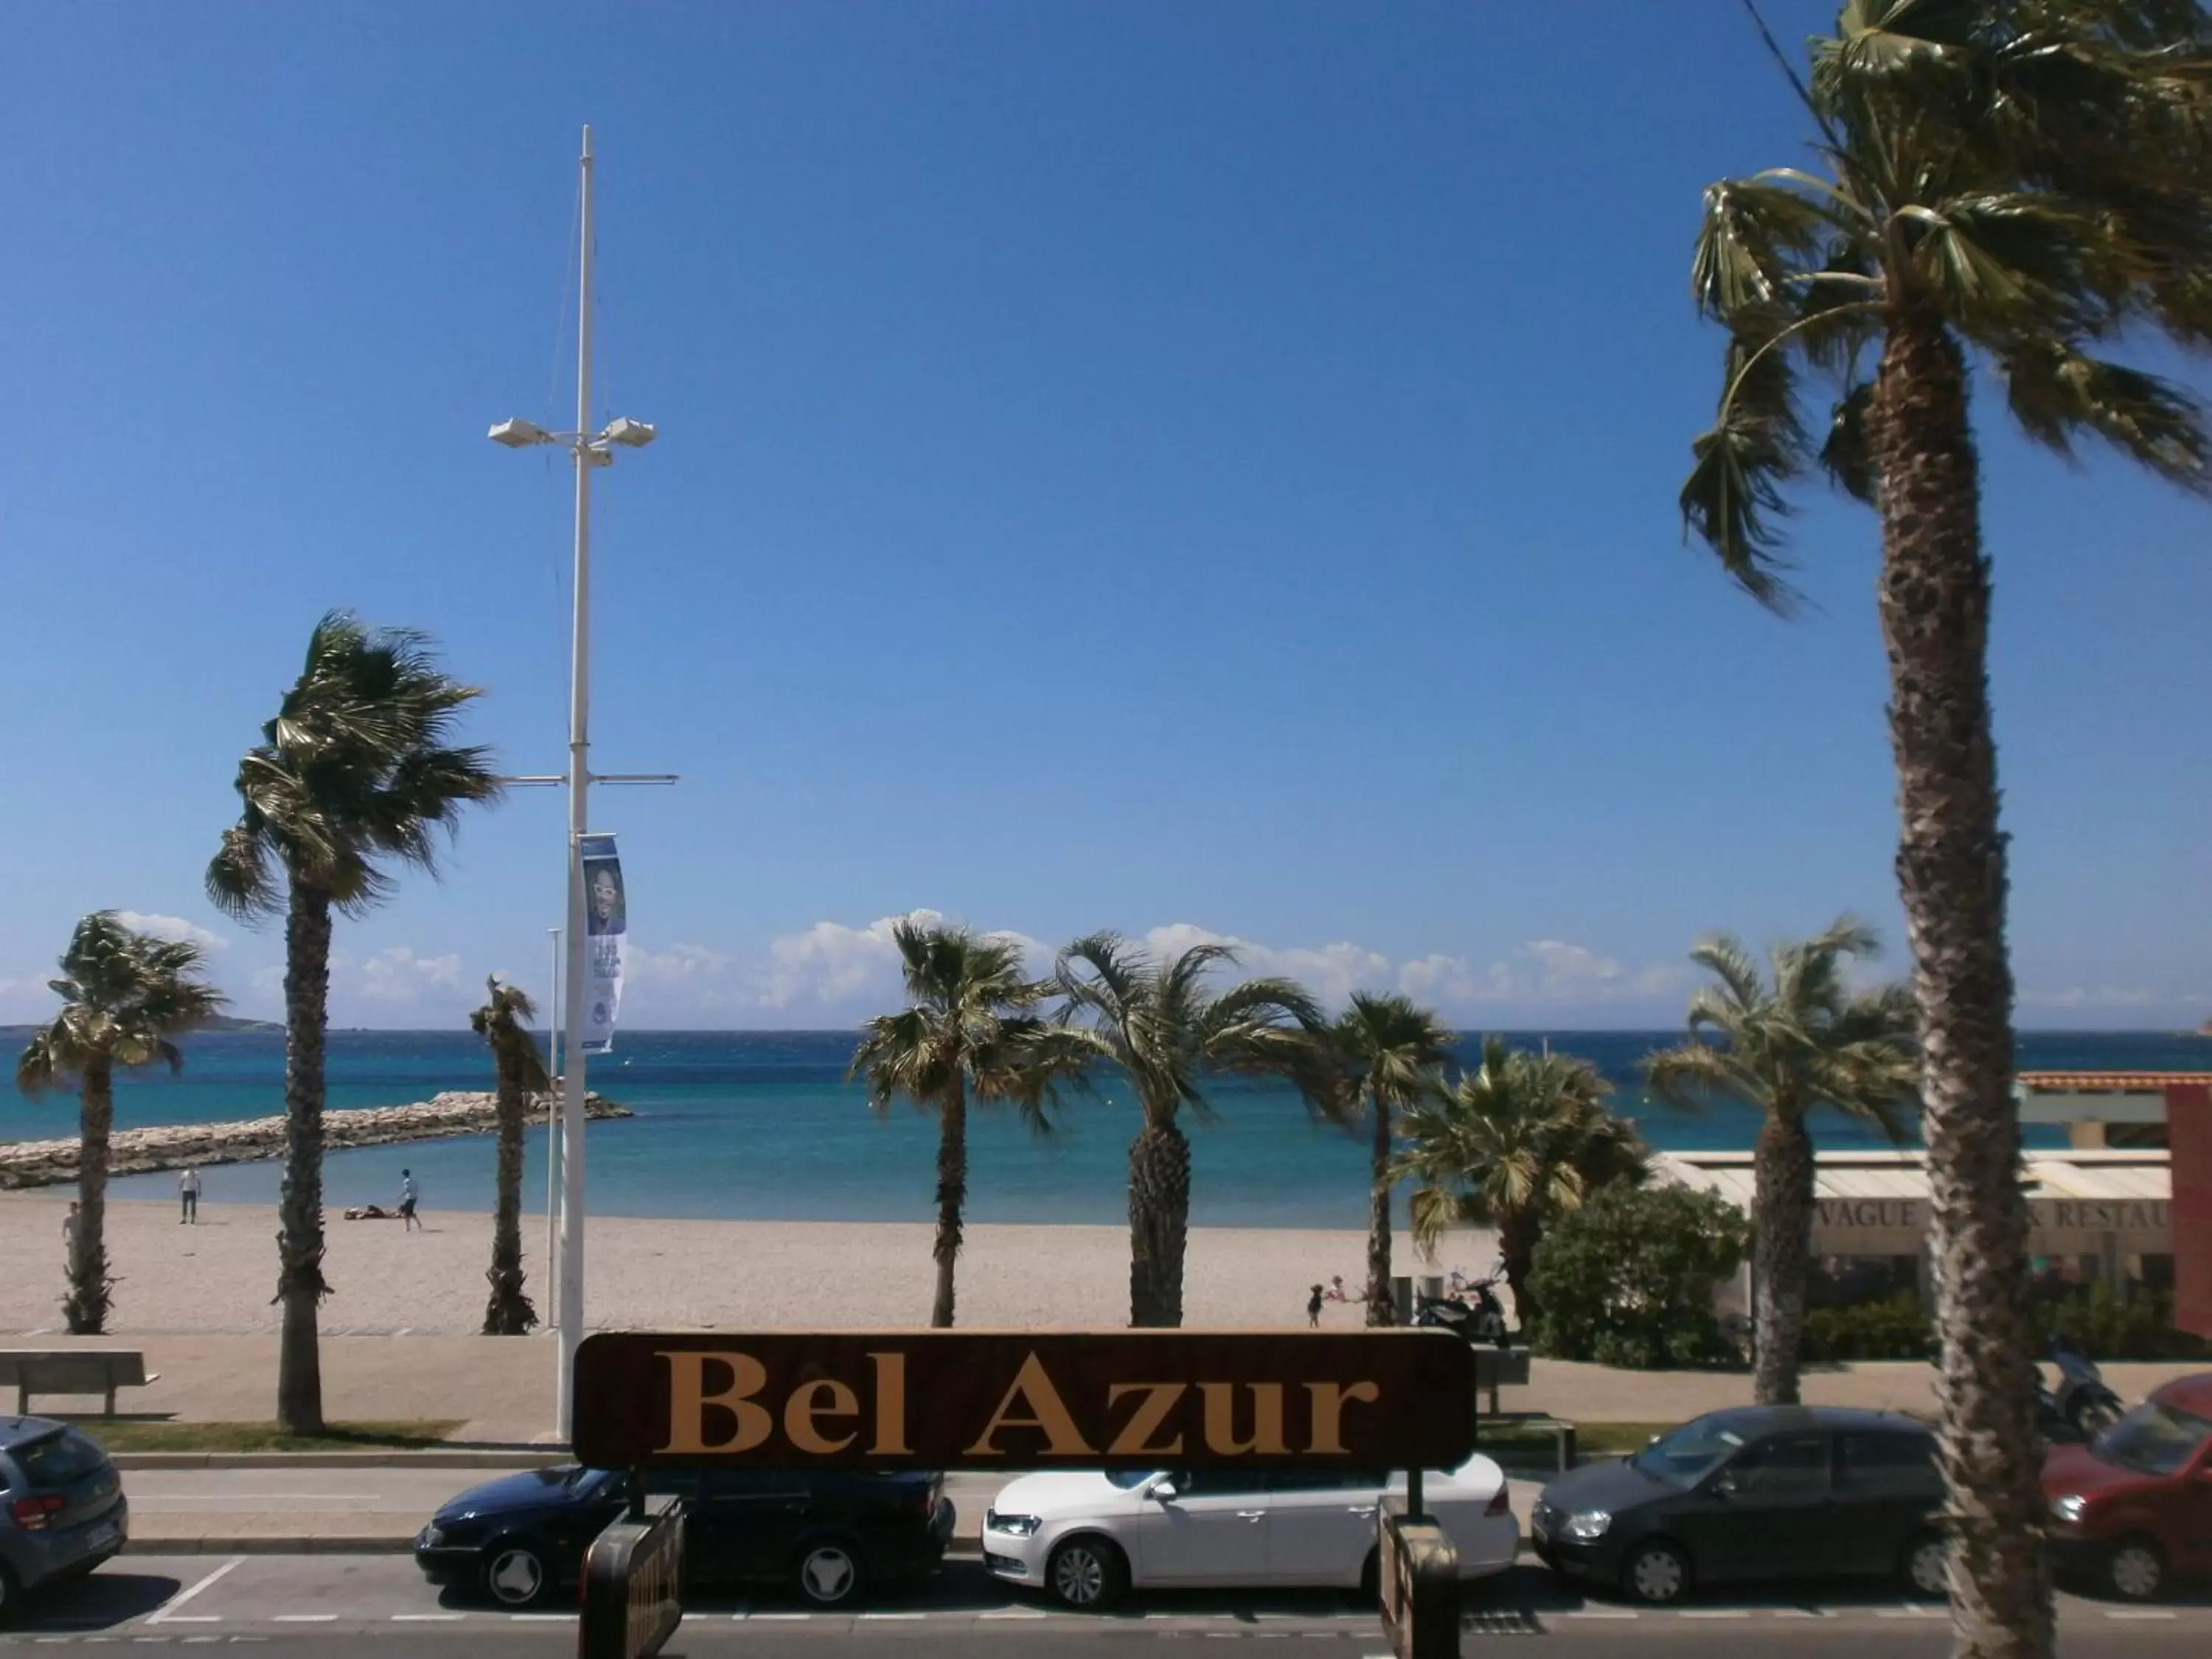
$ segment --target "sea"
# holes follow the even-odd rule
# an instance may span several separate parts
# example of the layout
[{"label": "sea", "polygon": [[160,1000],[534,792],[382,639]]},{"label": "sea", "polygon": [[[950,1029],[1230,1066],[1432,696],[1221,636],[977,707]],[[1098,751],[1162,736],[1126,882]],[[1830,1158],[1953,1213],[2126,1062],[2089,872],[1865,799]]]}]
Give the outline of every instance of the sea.
[{"label": "sea", "polygon": [[[933,1215],[935,1120],[903,1103],[879,1116],[845,1075],[855,1038],[850,1031],[732,1032],[644,1031],[622,1034],[613,1054],[590,1062],[588,1085],[637,1115],[588,1126],[585,1169],[592,1212],[650,1217],[845,1221],[928,1221]],[[1357,1229],[1365,1225],[1367,1144],[1364,1135],[1314,1121],[1295,1093],[1276,1085],[1227,1078],[1208,1085],[1209,1114],[1186,1118],[1194,1158],[1192,1221],[1198,1225]],[[992,1107],[970,1111],[969,1219],[987,1224],[1125,1221],[1127,1148],[1139,1120],[1127,1089],[1103,1080],[1096,1095],[1068,1097],[1042,1136]],[[282,1112],[283,1044],[279,1032],[202,1033],[185,1041],[183,1073],[135,1072],[118,1080],[116,1118],[118,1128],[249,1118]],[[402,1105],[446,1090],[487,1090],[493,1085],[488,1049],[467,1031],[332,1030],[327,1042],[330,1108]],[[1650,1103],[1635,1085],[1638,1060],[1680,1032],[1565,1031],[1509,1034],[1516,1045],[1551,1047],[1589,1059],[1616,1087],[1612,1104],[1662,1150],[1749,1149],[1759,1123],[1750,1109],[1717,1106],[1692,1115]],[[331,1206],[395,1202],[402,1169],[413,1170],[427,1208],[489,1206],[495,1177],[493,1139],[483,1136],[331,1152],[325,1162],[325,1198]],[[2023,1033],[2017,1046],[2021,1069],[2207,1069],[2212,1042],[2188,1033]],[[74,1097],[27,1097],[0,1090],[0,1141],[71,1135],[76,1123]],[[267,1164],[218,1167],[205,1172],[206,1201],[274,1202],[279,1167]],[[1881,1146],[1880,1131],[1830,1111],[1814,1131],[1826,1146]],[[545,1195],[544,1133],[531,1133],[525,1202],[542,1213]],[[118,1180],[117,1197],[172,1196],[173,1174]],[[2030,1144],[2060,1145],[2063,1129],[2030,1125]]]}]

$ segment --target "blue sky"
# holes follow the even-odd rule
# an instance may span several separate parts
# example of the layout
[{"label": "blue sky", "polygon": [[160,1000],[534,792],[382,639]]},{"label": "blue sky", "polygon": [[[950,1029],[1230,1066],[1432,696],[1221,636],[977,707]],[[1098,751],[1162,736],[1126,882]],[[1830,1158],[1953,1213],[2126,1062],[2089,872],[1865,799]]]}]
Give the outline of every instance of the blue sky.
[{"label": "blue sky", "polygon": [[[1403,983],[1468,1024],[1646,1025],[1679,1016],[1690,941],[1716,927],[1763,941],[1856,909],[1900,944],[1871,518],[1812,492],[1794,528],[1812,614],[1784,624],[1737,596],[1680,536],[1673,497],[1716,390],[1719,348],[1686,294],[1699,186],[1802,155],[1800,118],[1733,3],[1518,8],[1468,3],[877,4],[58,7],[17,13],[0,90],[11,185],[0,290],[15,437],[0,453],[0,554],[12,623],[0,661],[0,848],[18,879],[0,920],[0,1018],[30,1017],[75,917],[106,905],[207,931],[240,1012],[274,1012],[280,939],[220,920],[199,895],[235,769],[326,606],[427,629],[486,697],[473,730],[517,770],[556,769],[565,718],[568,488],[562,462],[484,443],[491,420],[563,414],[576,129],[594,123],[600,155],[601,410],[658,422],[662,441],[601,477],[594,740],[601,769],[680,770],[679,789],[601,793],[593,822],[623,835],[636,961],[629,1018],[653,1025],[842,1025],[890,995],[884,919],[923,907],[1053,945],[1085,930],[1235,938],[1324,991]],[[2098,456],[2071,471],[1988,426],[1986,526],[2000,579],[1995,670],[2024,1024],[2172,1027],[2210,1014],[2206,512]],[[560,799],[538,790],[469,821],[445,872],[340,934],[332,1018],[341,1024],[450,1024],[497,969],[538,986],[560,901]],[[1826,21],[1826,5],[1774,0],[1787,40]]]}]

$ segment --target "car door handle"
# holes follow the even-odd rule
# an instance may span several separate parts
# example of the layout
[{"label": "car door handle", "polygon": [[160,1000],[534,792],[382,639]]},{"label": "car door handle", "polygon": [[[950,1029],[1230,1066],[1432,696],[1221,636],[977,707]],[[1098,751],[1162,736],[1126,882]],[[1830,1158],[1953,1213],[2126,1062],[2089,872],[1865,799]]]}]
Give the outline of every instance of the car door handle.
[{"label": "car door handle", "polygon": [[1259,1521],[1266,1516],[1267,1512],[1264,1509],[1236,1512],[1237,1517],[1249,1521]]}]

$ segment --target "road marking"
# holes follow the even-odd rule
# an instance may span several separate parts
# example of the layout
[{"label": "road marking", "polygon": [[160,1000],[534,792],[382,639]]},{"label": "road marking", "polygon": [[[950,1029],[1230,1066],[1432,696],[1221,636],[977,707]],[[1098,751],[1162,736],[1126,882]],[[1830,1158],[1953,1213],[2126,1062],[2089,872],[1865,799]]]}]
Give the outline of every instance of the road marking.
[{"label": "road marking", "polygon": [[2105,1616],[2108,1619],[2118,1620],[2170,1620],[2178,1617],[2173,1610],[2146,1609],[2132,1610],[2106,1610]]},{"label": "road marking", "polygon": [[734,1615],[738,1618],[748,1618],[757,1620],[798,1621],[811,1620],[813,1615],[806,1612],[792,1613],[757,1613]]},{"label": "road marking", "polygon": [[[571,1613],[520,1613],[508,1615],[512,1622],[541,1622],[547,1621],[563,1622],[577,1619],[580,1615]],[[741,1620],[744,1615],[741,1613],[734,1616]]]},{"label": "road marking", "polygon": [[918,1612],[883,1611],[879,1612],[861,1612],[856,1617],[860,1620],[890,1620],[900,1621],[920,1620],[925,1617],[924,1613]]},{"label": "road marking", "polygon": [[244,1563],[246,1557],[235,1556],[188,1588],[182,1590],[147,1617],[144,1622],[149,1626],[170,1622],[218,1622],[218,1619],[188,1616],[181,1619],[173,1610],[186,1604]]},{"label": "road marking", "polygon": [[1049,1613],[1042,1610],[1024,1609],[1000,1609],[982,1612],[977,1616],[982,1620],[1042,1620],[1050,1617]]},{"label": "road marking", "polygon": [[1749,1611],[1745,1609],[1684,1609],[1678,1613],[1680,1617],[1688,1620],[1747,1620],[1750,1616]]},{"label": "road marking", "polygon": [[296,1613],[275,1615],[272,1622],[324,1623],[335,1622],[338,1616],[335,1613]]},{"label": "road marking", "polygon": [[1613,1609],[1584,1609],[1566,1612],[1562,1616],[1568,1619],[1583,1620],[1636,1620],[1639,1615],[1635,1610]]},{"label": "road marking", "polygon": [[1827,1609],[1790,1607],[1778,1607],[1770,1610],[1774,1617],[1790,1619],[1828,1619],[1837,1616],[1833,1610]]},{"label": "road marking", "polygon": [[1880,1607],[1874,1609],[1876,1618],[1889,1620],[1925,1619],[1948,1619],[1948,1608],[1905,1607]]},{"label": "road marking", "polygon": [[394,1622],[456,1622],[464,1620],[467,1616],[462,1613],[416,1613],[391,1615],[391,1620]]}]

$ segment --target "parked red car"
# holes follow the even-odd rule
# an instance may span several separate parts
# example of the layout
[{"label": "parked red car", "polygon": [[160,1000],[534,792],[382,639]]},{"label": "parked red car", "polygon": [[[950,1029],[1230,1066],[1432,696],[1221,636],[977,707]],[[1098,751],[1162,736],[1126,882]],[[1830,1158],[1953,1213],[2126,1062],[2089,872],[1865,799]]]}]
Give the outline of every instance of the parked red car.
[{"label": "parked red car", "polygon": [[2055,1445],[2046,1456],[2041,1481],[2050,1506],[2050,1534],[2057,1567],[2126,1600],[2155,1597],[2174,1577],[2212,1573],[2212,1372],[2169,1382],[2087,1445]]}]

